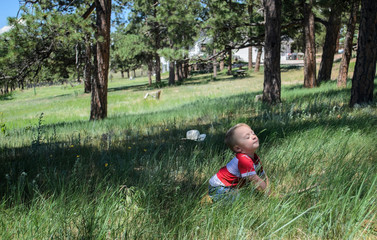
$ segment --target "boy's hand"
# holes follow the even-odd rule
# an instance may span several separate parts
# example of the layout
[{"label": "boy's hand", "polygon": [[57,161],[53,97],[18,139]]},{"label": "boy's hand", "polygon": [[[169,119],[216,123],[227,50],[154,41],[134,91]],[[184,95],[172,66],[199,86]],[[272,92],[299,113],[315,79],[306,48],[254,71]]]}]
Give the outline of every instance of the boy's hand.
[{"label": "boy's hand", "polygon": [[267,196],[270,195],[270,189],[266,187],[268,187],[268,186],[266,182],[258,176],[256,175],[251,175],[253,176],[249,176],[249,180],[255,185],[257,190],[261,192],[265,192]]}]

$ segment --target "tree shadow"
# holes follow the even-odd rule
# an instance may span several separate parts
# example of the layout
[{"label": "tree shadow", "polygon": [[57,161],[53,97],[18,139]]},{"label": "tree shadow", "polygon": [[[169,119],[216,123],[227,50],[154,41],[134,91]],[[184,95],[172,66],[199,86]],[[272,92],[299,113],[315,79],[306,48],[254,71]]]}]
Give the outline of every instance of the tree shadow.
[{"label": "tree shadow", "polygon": [[149,83],[142,83],[144,84],[131,85],[116,87],[108,88],[108,92],[110,92],[123,91],[132,89],[134,91],[140,91],[145,90],[151,87],[147,84]]},{"label": "tree shadow", "polygon": [[[303,101],[314,102],[312,93],[304,93],[285,103],[287,107],[269,106],[253,100],[258,92],[240,94],[235,96],[212,99],[205,102],[209,107],[220,103],[231,106],[220,115],[215,118],[204,118],[194,120],[189,124],[176,124],[175,120],[167,120],[163,123],[169,127],[169,131],[165,131],[160,124],[149,124],[147,132],[140,130],[123,129],[122,132],[112,133],[110,126],[108,132],[96,137],[86,136],[73,136],[65,142],[45,141],[18,148],[1,148],[0,195],[5,199],[11,199],[8,204],[17,203],[17,197],[26,202],[40,195],[50,195],[69,194],[70,191],[83,194],[95,198],[97,193],[96,188],[102,186],[135,188],[143,190],[156,201],[141,202],[159,213],[164,212],[161,216],[162,221],[172,221],[168,211],[177,207],[177,200],[185,199],[198,203],[202,194],[206,191],[207,179],[212,176],[200,175],[197,170],[204,164],[210,164],[221,165],[226,149],[223,141],[226,129],[236,122],[244,122],[250,125],[259,136],[261,142],[267,147],[271,147],[282,139],[316,128],[324,128],[335,131],[340,128],[348,127],[354,131],[359,130],[366,131],[370,130],[370,125],[362,124],[366,122],[376,125],[377,119],[371,119],[366,115],[349,118],[330,118],[326,117],[303,121],[292,121],[291,117],[300,115],[300,109],[292,111],[292,104]],[[338,106],[336,102],[327,101],[306,109],[306,114],[321,114],[325,117],[331,108]],[[203,133],[207,133],[207,139],[203,142],[181,140],[189,129],[196,129]],[[204,102],[195,102],[159,113],[167,114],[189,108],[199,108]],[[323,96],[330,99],[344,96],[346,89],[326,91]],[[259,110],[246,116],[235,112],[234,105],[243,107],[240,112],[244,110],[250,111]],[[49,128],[54,128],[68,124],[87,124],[83,121],[67,123],[61,123],[45,126]],[[143,119],[149,114],[135,114],[131,117]],[[214,155],[223,156],[218,158],[216,163],[212,158]],[[119,116],[115,118],[124,118],[129,116]]]},{"label": "tree shadow", "polygon": [[293,70],[299,70],[303,68],[303,66],[297,65],[281,65],[280,68],[281,72],[287,72]]},{"label": "tree shadow", "polygon": [[8,93],[6,94],[0,94],[0,101],[6,101],[14,99],[13,97],[13,93]]}]

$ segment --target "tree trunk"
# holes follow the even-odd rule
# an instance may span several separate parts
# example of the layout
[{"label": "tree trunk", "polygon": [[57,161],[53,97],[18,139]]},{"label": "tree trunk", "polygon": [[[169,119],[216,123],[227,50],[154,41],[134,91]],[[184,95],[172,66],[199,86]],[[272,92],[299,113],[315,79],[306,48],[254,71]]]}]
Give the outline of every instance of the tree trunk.
[{"label": "tree trunk", "polygon": [[127,72],[127,79],[130,79],[130,73],[128,69]]},{"label": "tree trunk", "polygon": [[149,60],[148,63],[148,82],[150,87],[152,84],[152,76],[153,68],[153,64],[152,60]]},{"label": "tree trunk", "polygon": [[304,70],[304,87],[311,88],[317,86],[316,75],[315,42],[314,16],[313,11],[312,13],[313,0],[309,0],[309,4],[304,2],[304,23],[305,43],[305,47]]},{"label": "tree trunk", "polygon": [[281,0],[263,0],[265,16],[265,47],[264,70],[264,81],[263,98],[263,102],[266,102],[270,104],[281,103],[281,85],[280,62],[280,51],[281,43],[280,39],[281,29]]},{"label": "tree trunk", "polygon": [[134,78],[136,78],[136,70],[135,69],[133,70]]},{"label": "tree trunk", "polygon": [[[213,78],[216,78],[217,76],[217,61],[215,56],[213,59]],[[216,49],[213,50],[213,55],[216,55]]]},{"label": "tree trunk", "polygon": [[258,50],[257,53],[255,66],[254,70],[255,72],[259,72],[260,70],[261,57],[262,53],[262,46],[258,46]]},{"label": "tree trunk", "polygon": [[232,75],[232,49],[230,48],[227,49],[228,55],[228,69],[227,73],[228,75]]},{"label": "tree trunk", "polygon": [[80,47],[78,43],[75,46],[75,56],[76,60],[75,62],[76,66],[77,82],[81,82],[80,75],[81,75],[80,70],[81,70],[80,65]]},{"label": "tree trunk", "polygon": [[175,64],[174,80],[174,83],[173,84],[179,80],[178,73],[178,66],[177,61],[174,61],[173,64]]},{"label": "tree trunk", "polygon": [[178,64],[177,70],[178,74],[178,81],[181,82],[182,82],[184,77],[183,76],[183,68],[182,64],[183,65],[181,60],[180,60],[177,62]]},{"label": "tree trunk", "polygon": [[121,78],[124,78],[124,72],[125,71],[121,70]]},{"label": "tree trunk", "polygon": [[225,66],[224,61],[225,60],[221,60],[220,63],[220,69],[218,70],[223,71],[224,69],[224,64]]},{"label": "tree trunk", "polygon": [[155,71],[156,83],[160,83],[161,81],[161,68],[160,55],[159,57],[158,53],[155,53]]},{"label": "tree trunk", "polygon": [[94,79],[94,82],[92,86],[92,90],[91,109],[90,120],[96,120],[103,119],[107,117],[107,98],[108,78],[110,46],[110,28],[111,6],[111,0],[95,0],[96,5],[97,21],[96,23],[97,27],[96,37],[97,39],[97,66],[98,71],[97,75]]},{"label": "tree trunk", "polygon": [[251,70],[252,70],[253,67],[252,62],[252,47],[250,47],[252,46],[248,47],[248,69]]},{"label": "tree trunk", "polygon": [[341,21],[341,14],[340,7],[334,5],[331,9],[331,14],[329,18],[328,23],[326,26],[326,31],[325,44],[324,42],[322,57],[318,77],[317,83],[319,84],[323,81],[331,80],[331,73],[336,49],[336,45],[339,33]]},{"label": "tree trunk", "polygon": [[185,60],[184,65],[184,79],[187,79],[189,75],[189,64],[188,60]]},{"label": "tree trunk", "polygon": [[337,35],[336,45],[335,52],[336,54],[339,50],[340,40],[340,30]]},{"label": "tree trunk", "polygon": [[357,14],[357,13],[359,9],[359,2],[358,0],[354,0],[352,3],[351,11],[349,20],[347,24],[347,32],[345,38],[344,47],[344,51],[342,57],[341,63],[339,69],[339,74],[337,80],[337,86],[343,88],[345,88],[347,84],[347,79],[349,64],[352,54],[352,50],[353,38],[356,24]]},{"label": "tree trunk", "polygon": [[[187,79],[189,75],[189,62],[188,58],[189,58],[188,54],[185,54],[184,67],[184,79]],[[187,52],[189,52],[189,46],[186,47]]]},{"label": "tree trunk", "polygon": [[[155,67],[156,83],[160,83],[161,81],[161,66],[160,57],[158,53],[157,52],[160,48],[160,29],[159,24],[160,23],[156,22],[154,24],[154,28],[155,52]],[[157,11],[158,1],[156,0],[154,4],[153,15],[156,19],[157,17]]]},{"label": "tree trunk", "polygon": [[[249,0],[248,3],[248,14],[250,21],[251,24],[253,24],[253,0]],[[248,48],[248,70],[252,70],[253,67],[252,62],[252,46],[251,46],[249,47]],[[252,36],[252,29],[253,28],[249,27],[249,37],[251,40]]]},{"label": "tree trunk", "polygon": [[84,79],[84,92],[87,93],[91,92],[92,74],[92,69],[93,67],[91,59],[92,59],[92,47],[90,41],[90,37],[88,34],[85,38],[85,56]]},{"label": "tree trunk", "polygon": [[173,60],[172,60],[170,61],[169,62],[169,85],[171,85],[175,84],[175,68],[174,64],[175,65]]},{"label": "tree trunk", "polygon": [[358,44],[357,56],[354,74],[352,80],[352,84],[350,105],[351,107],[357,104],[369,103],[373,101],[374,81],[376,71],[377,49],[377,1],[373,0],[362,0],[361,5],[361,15],[359,31]]}]

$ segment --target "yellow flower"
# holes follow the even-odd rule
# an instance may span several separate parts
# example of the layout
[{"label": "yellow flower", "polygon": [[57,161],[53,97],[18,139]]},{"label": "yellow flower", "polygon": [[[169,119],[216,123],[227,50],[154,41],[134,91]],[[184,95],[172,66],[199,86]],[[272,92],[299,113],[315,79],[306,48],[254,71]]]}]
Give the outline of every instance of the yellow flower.
[{"label": "yellow flower", "polygon": [[75,145],[70,145],[70,148],[73,148],[74,146]]},{"label": "yellow flower", "polygon": [[165,131],[169,131],[169,129],[165,129]]},{"label": "yellow flower", "polygon": [[78,158],[81,156],[79,155],[75,156]]},{"label": "yellow flower", "polygon": [[108,167],[108,163],[105,163],[105,167]]},{"label": "yellow flower", "polygon": [[133,148],[129,146],[128,149],[129,149]]},{"label": "yellow flower", "polygon": [[148,151],[146,150],[148,149],[144,149],[144,152]]}]

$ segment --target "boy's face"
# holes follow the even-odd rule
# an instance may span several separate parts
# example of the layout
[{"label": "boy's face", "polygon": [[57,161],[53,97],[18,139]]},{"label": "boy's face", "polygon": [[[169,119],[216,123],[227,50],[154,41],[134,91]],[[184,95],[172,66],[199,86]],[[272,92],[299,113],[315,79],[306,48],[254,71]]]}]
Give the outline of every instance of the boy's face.
[{"label": "boy's face", "polygon": [[259,140],[252,129],[248,126],[241,126],[234,130],[234,137],[236,144],[233,148],[234,151],[238,153],[243,153],[253,157],[255,152],[259,146]]}]

